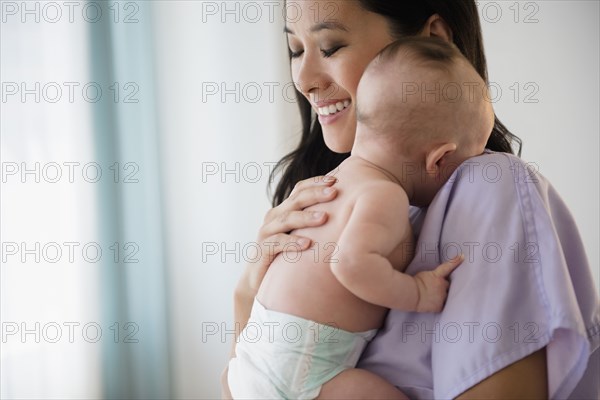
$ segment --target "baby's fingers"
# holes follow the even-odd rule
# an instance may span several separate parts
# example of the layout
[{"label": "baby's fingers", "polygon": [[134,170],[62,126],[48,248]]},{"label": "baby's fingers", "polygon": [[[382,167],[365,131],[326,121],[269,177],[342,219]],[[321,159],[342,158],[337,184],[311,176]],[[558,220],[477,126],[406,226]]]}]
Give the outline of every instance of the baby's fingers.
[{"label": "baby's fingers", "polygon": [[437,276],[442,278],[446,278],[461,264],[464,259],[464,255],[462,254],[438,266],[433,272]]}]

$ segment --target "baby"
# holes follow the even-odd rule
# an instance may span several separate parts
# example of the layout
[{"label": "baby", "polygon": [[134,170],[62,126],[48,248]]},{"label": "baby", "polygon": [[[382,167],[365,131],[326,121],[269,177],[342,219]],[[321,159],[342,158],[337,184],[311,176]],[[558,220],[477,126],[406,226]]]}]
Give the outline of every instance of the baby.
[{"label": "baby", "polygon": [[264,398],[311,399],[341,390],[360,398],[406,398],[402,393],[381,378],[369,372],[354,368],[363,349],[382,325],[389,308],[415,312],[441,312],[449,285],[447,278],[463,259],[458,257],[431,270],[411,276],[403,273],[413,256],[414,240],[408,217],[409,204],[426,207],[459,164],[467,159],[482,153],[494,123],[494,115],[484,81],[454,45],[430,38],[409,38],[391,43],[368,66],[359,84],[356,104],[357,126],[355,142],[350,156],[334,172],[338,194],[335,200],[309,208],[329,213],[328,223],[322,226],[297,230],[295,234],[311,238],[314,246],[304,251],[288,251],[279,255],[270,266],[257,295],[248,324],[240,336],[235,358],[230,361],[228,375],[229,387],[234,398]]}]

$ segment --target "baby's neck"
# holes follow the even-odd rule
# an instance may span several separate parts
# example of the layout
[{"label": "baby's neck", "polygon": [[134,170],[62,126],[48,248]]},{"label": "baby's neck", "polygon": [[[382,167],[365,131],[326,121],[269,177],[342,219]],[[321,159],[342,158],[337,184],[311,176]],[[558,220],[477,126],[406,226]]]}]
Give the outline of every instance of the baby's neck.
[{"label": "baby's neck", "polygon": [[416,172],[416,167],[403,161],[403,157],[369,141],[362,142],[358,137],[351,152],[350,159],[356,159],[360,164],[378,171],[392,182],[401,186],[411,200],[414,190],[414,183],[410,177]]},{"label": "baby's neck", "polygon": [[394,173],[380,165],[376,163],[371,161],[365,157],[361,155],[357,155],[353,153],[346,161],[354,163],[362,167],[367,168],[373,169],[379,172],[392,182],[404,187],[401,181]]}]

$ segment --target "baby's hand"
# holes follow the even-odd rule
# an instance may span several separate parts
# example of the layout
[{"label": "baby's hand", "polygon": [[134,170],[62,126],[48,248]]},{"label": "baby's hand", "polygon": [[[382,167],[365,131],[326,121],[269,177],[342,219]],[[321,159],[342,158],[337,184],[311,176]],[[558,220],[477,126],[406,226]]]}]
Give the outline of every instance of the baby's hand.
[{"label": "baby's hand", "polygon": [[447,278],[454,269],[456,269],[464,259],[464,255],[460,255],[451,260],[439,265],[435,270],[431,271],[420,272],[414,276],[416,282],[419,295],[416,308],[416,312],[440,312],[443,308],[447,295],[449,284]]}]

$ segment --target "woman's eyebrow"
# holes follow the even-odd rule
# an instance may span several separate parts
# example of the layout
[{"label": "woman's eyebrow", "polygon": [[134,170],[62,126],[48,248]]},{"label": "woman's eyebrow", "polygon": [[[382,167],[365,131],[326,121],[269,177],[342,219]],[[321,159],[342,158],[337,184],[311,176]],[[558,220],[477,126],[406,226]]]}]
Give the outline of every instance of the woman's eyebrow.
[{"label": "woman's eyebrow", "polygon": [[[323,30],[339,30],[343,31],[348,32],[348,29],[342,24],[338,22],[332,21],[328,21],[326,22],[322,22],[316,24],[311,27],[310,32],[317,32]],[[286,26],[284,28],[284,33],[286,33],[294,35],[294,32]]]},{"label": "woman's eyebrow", "polygon": [[341,30],[347,32],[348,32],[348,30],[343,24],[333,21],[330,21],[326,22],[322,22],[314,25],[310,30],[312,32],[316,32],[327,29],[328,30]]}]

